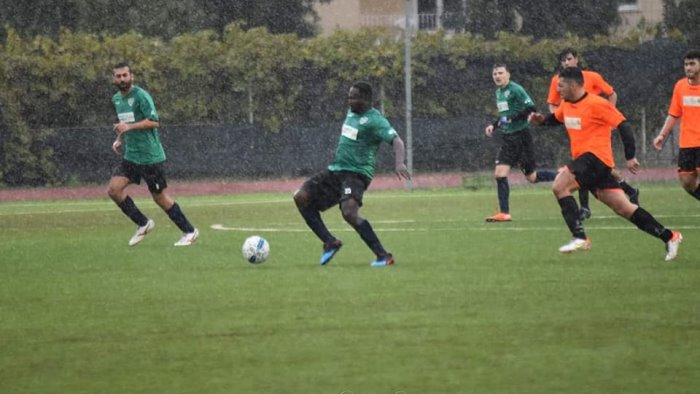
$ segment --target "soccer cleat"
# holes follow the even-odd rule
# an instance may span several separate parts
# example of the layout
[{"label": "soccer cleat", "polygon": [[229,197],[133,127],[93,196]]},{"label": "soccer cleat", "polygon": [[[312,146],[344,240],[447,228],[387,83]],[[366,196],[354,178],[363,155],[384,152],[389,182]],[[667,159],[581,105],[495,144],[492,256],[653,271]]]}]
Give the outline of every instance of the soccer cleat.
[{"label": "soccer cleat", "polygon": [[199,234],[198,230],[195,228],[193,232],[189,233],[183,233],[182,237],[175,244],[174,242],[174,246],[189,246],[193,244],[198,238]]},{"label": "soccer cleat", "polygon": [[579,218],[581,222],[591,217],[591,211],[589,208],[583,207],[581,207],[579,213]]},{"label": "soccer cleat", "polygon": [[570,253],[590,250],[591,246],[591,241],[588,239],[573,238],[570,242],[564,245],[559,248],[559,252],[564,253]]},{"label": "soccer cleat", "polygon": [[375,267],[379,267],[390,266],[394,264],[394,260],[392,254],[387,254],[386,256],[379,258],[378,258],[370,263],[370,266]]},{"label": "soccer cleat", "polygon": [[152,231],[155,226],[155,222],[151,219],[148,219],[147,223],[143,226],[138,227],[136,233],[132,237],[129,242],[129,246],[134,246],[142,241],[148,233]]},{"label": "soccer cleat", "polygon": [[665,261],[670,261],[674,259],[677,255],[679,247],[682,242],[683,238],[681,233],[677,231],[672,231],[672,237],[666,244],[666,249],[667,253],[665,257]]},{"label": "soccer cleat", "polygon": [[638,188],[634,188],[632,193],[629,196],[629,201],[634,204],[637,205],[639,205],[639,196],[640,192]]},{"label": "soccer cleat", "polygon": [[512,216],[507,213],[500,212],[492,216],[485,218],[486,222],[509,222],[513,219],[510,217]]},{"label": "soccer cleat", "polygon": [[334,256],[341,248],[343,245],[342,241],[338,239],[334,239],[325,243],[323,248],[323,252],[320,259],[320,265],[326,265]]}]

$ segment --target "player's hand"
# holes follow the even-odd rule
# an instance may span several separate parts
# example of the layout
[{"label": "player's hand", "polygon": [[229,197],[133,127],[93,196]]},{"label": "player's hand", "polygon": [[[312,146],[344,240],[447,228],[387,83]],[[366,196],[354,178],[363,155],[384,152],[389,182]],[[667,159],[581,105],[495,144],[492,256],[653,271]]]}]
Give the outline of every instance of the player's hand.
[{"label": "player's hand", "polygon": [[541,125],[544,121],[545,117],[543,114],[536,112],[532,112],[528,117],[528,123],[536,125]]},{"label": "player's hand", "polygon": [[121,139],[119,138],[118,138],[113,142],[112,146],[112,150],[117,154],[120,154],[120,150],[123,143]]},{"label": "player's hand", "polygon": [[639,161],[635,158],[634,158],[627,160],[627,167],[630,172],[630,173],[635,174],[638,172],[640,165]]},{"label": "player's hand", "polygon": [[486,127],[485,132],[486,136],[491,137],[493,135],[494,127],[493,125],[490,125]]},{"label": "player's hand", "polygon": [[405,179],[410,180],[411,176],[406,165],[403,163],[397,163],[396,167],[395,168],[395,174],[396,172],[398,178],[401,179]]},{"label": "player's hand", "polygon": [[653,143],[654,148],[658,151],[661,151],[663,147],[663,143],[665,139],[660,133],[659,135],[654,138]]},{"label": "player's hand", "polygon": [[117,135],[118,136],[131,129],[130,124],[122,122],[113,125],[113,129]]}]

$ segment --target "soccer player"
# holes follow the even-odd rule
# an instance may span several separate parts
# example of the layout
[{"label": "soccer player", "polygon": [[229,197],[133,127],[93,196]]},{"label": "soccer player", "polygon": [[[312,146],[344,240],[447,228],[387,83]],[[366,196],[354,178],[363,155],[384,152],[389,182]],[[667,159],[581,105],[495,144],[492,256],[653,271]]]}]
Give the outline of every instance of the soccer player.
[{"label": "soccer player", "polygon": [[327,169],[309,178],[294,195],[295,204],[308,226],[323,243],[323,251],[320,260],[320,265],[326,265],[343,246],[342,241],[331,234],[323,222],[320,213],[339,203],[344,220],[352,226],[366,244],[376,255],[376,259],[369,264],[374,267],[390,266],[395,263],[393,256],[385,250],[369,222],[359,215],[363,195],[374,175],[377,151],[382,141],[392,145],[395,161],[395,172],[399,178],[410,179],[410,175],[404,162],[405,156],[404,143],[384,116],[377,110],[372,107],[372,86],[366,82],[355,82],[349,90],[347,99],[349,107],[342,129],[334,160],[328,165]]},{"label": "soccer player", "polygon": [[580,69],[573,67],[561,70],[558,85],[559,92],[564,100],[554,113],[545,116],[539,113],[533,113],[528,120],[534,124],[556,125],[564,124],[569,135],[572,160],[559,173],[553,183],[553,191],[561,208],[562,215],[573,237],[571,241],[559,248],[559,252],[566,253],[588,250],[592,244],[587,237],[580,219],[578,206],[571,192],[580,187],[590,189],[600,201],[607,205],[617,214],[629,220],[642,230],[663,241],[666,247],[665,261],[671,261],[676,257],[682,238],[681,233],[667,229],[643,208],[629,201],[622,192],[619,182],[612,174],[614,165],[611,137],[612,128],[616,128],[619,132],[623,143],[627,167],[632,173],[636,173],[640,165],[635,156],[634,135],[624,116],[608,101],[596,95],[588,93],[584,87],[584,76]]},{"label": "soccer player", "polygon": [[[615,105],[618,97],[612,86],[597,72],[586,70],[582,70],[584,78],[584,90],[595,95],[604,95],[611,104]],[[561,97],[558,91],[558,83],[559,75],[557,72],[551,79],[547,101],[550,112],[552,114],[561,103]],[[565,48],[559,55],[560,70],[570,67],[578,67],[579,59],[577,51],[572,48]],[[623,189],[633,203],[638,205],[639,190],[630,186],[624,179],[618,170],[613,169],[613,174],[619,181]],[[579,189],[579,199],[581,206],[580,216],[582,221],[591,217],[591,213],[589,202],[589,194],[587,189]]]},{"label": "soccer player", "polygon": [[140,184],[141,179],[145,180],[153,199],[167,214],[183,233],[181,238],[173,245],[178,246],[190,246],[198,237],[199,233],[183,214],[179,206],[166,192],[167,184],[163,165],[166,158],[159,136],[159,118],[152,98],[147,91],[133,84],[133,76],[129,63],[119,63],[113,67],[112,82],[119,91],[111,98],[119,121],[113,127],[116,137],[111,149],[118,155],[123,148],[123,160],[113,171],[108,190],[108,195],[119,207],[138,227],[136,232],[129,242],[130,246],[138,245],[155,226],[155,222],[144,215],[137,207],[125,190],[130,183]]},{"label": "soccer player", "polygon": [[526,179],[532,183],[550,181],[554,180],[556,173],[552,171],[535,171],[534,145],[527,121],[529,113],[535,112],[535,104],[522,86],[510,80],[510,74],[506,65],[501,63],[493,65],[492,74],[493,80],[497,87],[495,95],[499,118],[485,128],[485,134],[490,138],[493,134],[495,129],[500,129],[502,136],[502,143],[497,156],[494,174],[496,181],[499,210],[495,215],[486,218],[486,222],[507,222],[512,220],[509,209],[509,199],[510,189],[507,177],[512,166],[519,165]]},{"label": "soccer player", "polygon": [[666,120],[660,132],[653,142],[655,149],[661,150],[665,139],[671,133],[680,118],[680,128],[678,166],[678,174],[680,182],[684,190],[696,199],[700,200],[700,188],[698,184],[698,168],[700,168],[700,50],[695,49],[687,52],[684,57],[684,65],[685,77],[681,79],[675,84]]}]

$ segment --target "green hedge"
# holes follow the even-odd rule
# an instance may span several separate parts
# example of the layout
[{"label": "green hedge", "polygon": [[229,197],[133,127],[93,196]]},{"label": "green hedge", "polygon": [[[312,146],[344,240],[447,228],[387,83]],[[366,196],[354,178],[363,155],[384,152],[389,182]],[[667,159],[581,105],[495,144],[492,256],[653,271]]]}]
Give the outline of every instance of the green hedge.
[{"label": "green hedge", "polygon": [[[153,94],[163,122],[169,124],[243,124],[251,121],[262,129],[275,132],[284,124],[317,122],[343,117],[348,83],[360,79],[370,80],[382,94],[381,103],[389,117],[401,117],[404,110],[403,38],[397,32],[385,30],[340,31],[331,35],[302,40],[293,35],[274,35],[262,28],[246,30],[232,23],[222,36],[206,31],[178,36],[169,41],[133,34],[104,36],[63,31],[56,40],[45,37],[22,38],[10,28],[0,54],[0,155],[0,182],[6,185],[45,185],[56,181],[51,154],[41,143],[56,129],[66,127],[97,127],[111,124],[115,120],[109,97],[115,92],[111,84],[111,65],[124,60],[131,62],[137,82]],[[493,41],[470,35],[449,36],[444,33],[420,33],[415,37],[413,49],[414,113],[420,117],[457,117],[465,114],[494,112],[491,66],[494,61],[505,61],[512,65],[514,79],[526,86],[542,105],[548,80],[556,65],[555,55],[564,46],[574,46],[584,53],[608,46],[631,51],[640,45],[635,37],[620,39],[601,37],[589,40],[570,36],[555,41],[501,34]]]}]

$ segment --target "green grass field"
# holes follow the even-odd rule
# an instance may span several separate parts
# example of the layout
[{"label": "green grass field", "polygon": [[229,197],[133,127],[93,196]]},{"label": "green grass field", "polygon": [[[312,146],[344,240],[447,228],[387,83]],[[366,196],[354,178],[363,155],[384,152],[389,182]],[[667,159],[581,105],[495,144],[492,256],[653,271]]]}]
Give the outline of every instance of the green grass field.
[{"label": "green grass field", "polygon": [[[369,268],[373,256],[334,208],[323,215],[346,245],[327,267],[318,266],[320,244],[304,224],[288,194],[241,195],[179,198],[180,205],[202,234],[198,242],[188,249],[171,246],[181,234],[151,200],[136,201],[158,223],[154,232],[135,248],[126,246],[134,227],[109,200],[0,204],[0,393],[539,393],[696,393],[700,384],[700,284],[698,206],[676,183],[642,185],[641,204],[667,226],[682,231],[685,241],[675,262],[664,263],[664,244],[592,201],[593,218],[586,223],[593,250],[576,255],[560,255],[556,249],[570,238],[556,202],[546,187],[514,187],[511,194],[512,223],[487,224],[482,221],[496,207],[495,190],[456,190],[367,192],[362,214],[370,220],[387,248],[396,255],[395,267]],[[267,237],[273,250],[269,261],[257,266],[246,263],[239,252],[242,241],[252,233]],[[230,231],[212,230],[211,224],[223,224]]]}]

